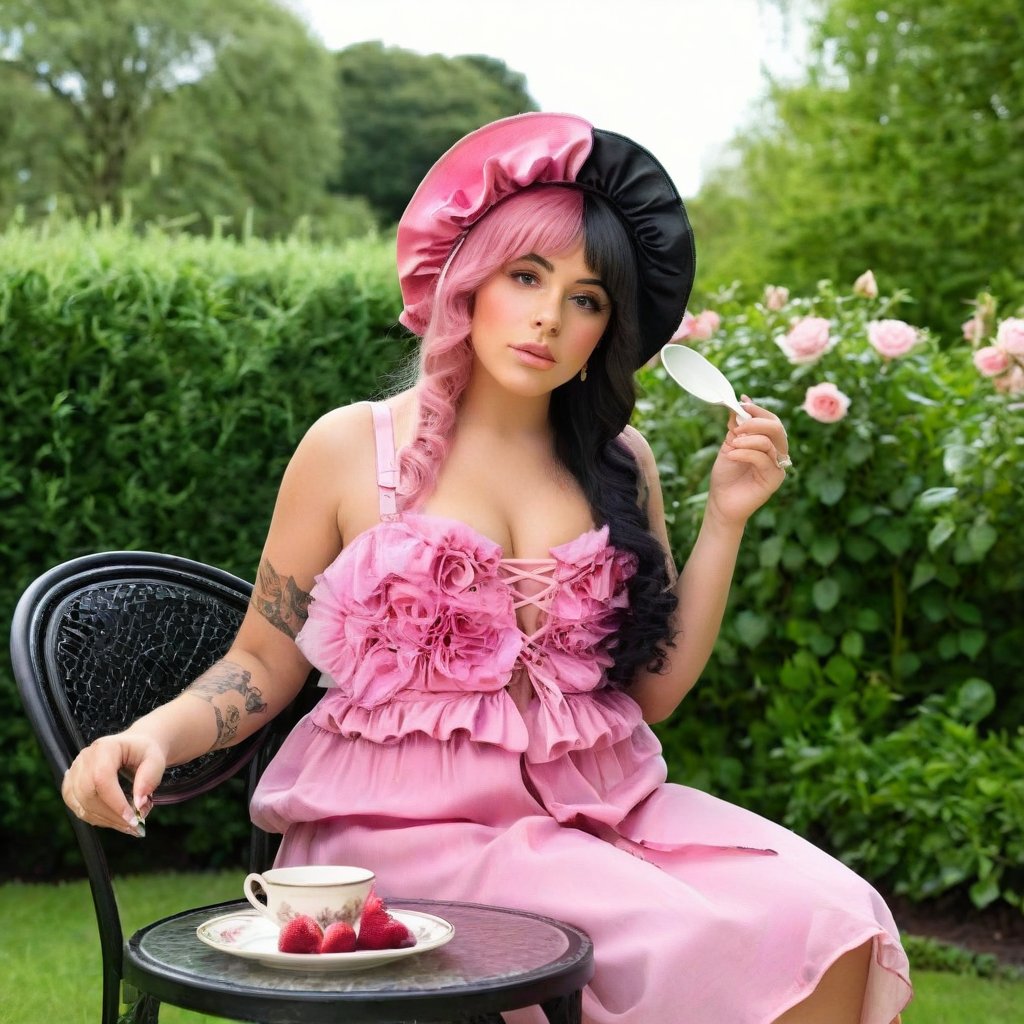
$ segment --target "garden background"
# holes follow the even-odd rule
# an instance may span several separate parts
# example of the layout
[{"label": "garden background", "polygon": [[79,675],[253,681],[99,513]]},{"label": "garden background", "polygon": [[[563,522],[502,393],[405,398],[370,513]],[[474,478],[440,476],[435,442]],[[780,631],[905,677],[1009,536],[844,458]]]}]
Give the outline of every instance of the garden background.
[{"label": "garden background", "polygon": [[[814,22],[811,63],[799,84],[767,83],[762,113],[687,205],[696,228],[701,264],[691,312],[677,339],[710,355],[742,390],[780,413],[789,427],[795,470],[748,528],[722,637],[702,683],[661,731],[672,777],[749,806],[806,834],[927,918],[929,911],[997,921],[1008,937],[1024,935],[1024,543],[1019,522],[1024,500],[1024,16],[1017,1],[824,0],[804,7]],[[19,592],[46,567],[101,548],[142,548],[186,555],[252,577],[285,461],[305,428],[326,409],[387,391],[410,353],[393,272],[393,222],[427,166],[455,138],[488,119],[534,107],[524,77],[492,58],[424,56],[367,42],[330,54],[291,13],[268,0],[159,4],[121,0],[96,8],[69,0],[26,0],[0,6],[0,510],[0,621],[8,622]],[[1,863],[9,876],[37,882],[77,876],[81,869],[52,782],[23,718],[8,666],[0,664],[0,742],[8,756],[0,787]],[[724,413],[697,406],[654,366],[641,372],[637,421],[658,455],[677,562],[693,542]],[[117,870],[233,868],[245,837],[201,826],[163,862],[131,842],[114,843]],[[233,819],[217,807],[239,790],[198,808],[161,809],[152,832]]]}]

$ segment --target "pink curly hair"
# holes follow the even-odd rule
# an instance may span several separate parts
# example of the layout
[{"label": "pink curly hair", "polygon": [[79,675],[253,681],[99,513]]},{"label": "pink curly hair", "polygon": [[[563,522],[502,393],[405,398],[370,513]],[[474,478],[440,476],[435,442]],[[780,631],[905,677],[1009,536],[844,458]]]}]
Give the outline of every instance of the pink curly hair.
[{"label": "pink curly hair", "polygon": [[583,235],[583,194],[577,190],[558,186],[540,186],[517,193],[502,202],[471,228],[437,284],[431,318],[422,340],[417,388],[418,422],[412,441],[400,451],[400,506],[409,510],[432,493],[450,448],[458,407],[474,366],[471,336],[473,298],[477,289],[501,267],[527,252],[557,256],[572,250]]}]

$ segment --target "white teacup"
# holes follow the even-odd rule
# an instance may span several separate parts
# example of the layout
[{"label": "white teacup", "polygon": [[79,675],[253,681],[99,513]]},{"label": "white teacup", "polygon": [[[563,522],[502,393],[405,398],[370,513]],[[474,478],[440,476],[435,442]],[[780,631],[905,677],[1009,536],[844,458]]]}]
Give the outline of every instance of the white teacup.
[{"label": "white teacup", "polygon": [[[368,869],[351,866],[322,865],[278,868],[248,875],[243,884],[244,894],[254,908],[277,925],[282,926],[296,916],[305,915],[315,919],[324,930],[330,924],[341,921],[349,923],[358,934],[360,916],[375,879],[374,873]],[[257,884],[267,896],[267,904],[260,902],[252,891]]]}]

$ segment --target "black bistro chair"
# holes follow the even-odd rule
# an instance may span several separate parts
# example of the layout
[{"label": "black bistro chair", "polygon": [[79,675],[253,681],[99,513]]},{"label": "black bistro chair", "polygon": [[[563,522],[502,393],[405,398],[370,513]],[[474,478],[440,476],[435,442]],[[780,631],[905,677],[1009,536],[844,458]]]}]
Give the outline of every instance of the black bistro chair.
[{"label": "black bistro chair", "polygon": [[[456,925],[456,940],[427,954],[432,972],[405,975],[383,968],[339,976],[280,972],[210,950],[195,940],[195,927],[215,914],[241,909],[237,902],[187,910],[141,929],[126,944],[103,843],[108,830],[94,828],[68,813],[90,880],[102,952],[103,976],[102,1024],[157,1021],[161,1001],[237,1020],[276,1022],[465,1021],[501,1023],[497,1011],[540,1002],[551,1020],[572,1024],[580,1019],[580,991],[593,972],[590,939],[573,927],[534,915],[468,904],[410,900],[401,904],[445,916]],[[185,558],[146,552],[105,552],[73,559],[44,573],[27,588],[16,607],[11,634],[12,663],[20,695],[58,786],[76,753],[95,738],[116,731],[171,698],[227,651],[246,611],[252,585],[226,572]],[[178,803],[202,795],[248,767],[248,796],[286,733],[319,693],[311,679],[293,706],[242,743],[169,769],[153,800],[157,806]],[[269,867],[277,840],[252,826],[249,863],[252,871]],[[237,810],[248,819],[247,802]]]}]

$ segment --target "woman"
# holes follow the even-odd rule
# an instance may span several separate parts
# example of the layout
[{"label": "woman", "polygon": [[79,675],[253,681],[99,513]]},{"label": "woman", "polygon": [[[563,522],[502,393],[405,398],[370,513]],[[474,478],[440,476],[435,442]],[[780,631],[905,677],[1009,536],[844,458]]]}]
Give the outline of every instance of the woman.
[{"label": "woman", "polygon": [[[145,814],[165,767],[241,739],[291,702],[312,664],[324,673],[328,693],[291,734],[254,794],[253,820],[284,833],[278,864],[357,863],[373,867],[384,890],[520,906],[579,924],[595,939],[597,970],[583,1000],[587,1021],[647,1024],[889,1023],[910,998],[906,959],[887,908],[867,883],[787,830],[695,790],[667,784],[659,745],[647,725],[670,716],[699,676],[715,642],[745,521],[783,481],[789,458],[784,427],[774,415],[748,401],[743,424],[732,417],[712,474],[704,523],[681,576],[672,567],[656,464],[644,439],[627,425],[633,406],[632,372],[658,351],[682,316],[694,274],[691,235],[679,197],[659,164],[636,144],[566,115],[529,114],[488,125],[455,145],[428,174],[404,214],[397,241],[405,324],[423,337],[418,384],[384,402],[334,410],[310,428],[285,473],[247,616],[229,653],[173,702],[82,752],[64,781],[65,800],[83,820],[131,831],[136,821],[115,780],[119,768],[134,770],[134,803]],[[537,1020],[535,1010],[508,1019]]]}]

